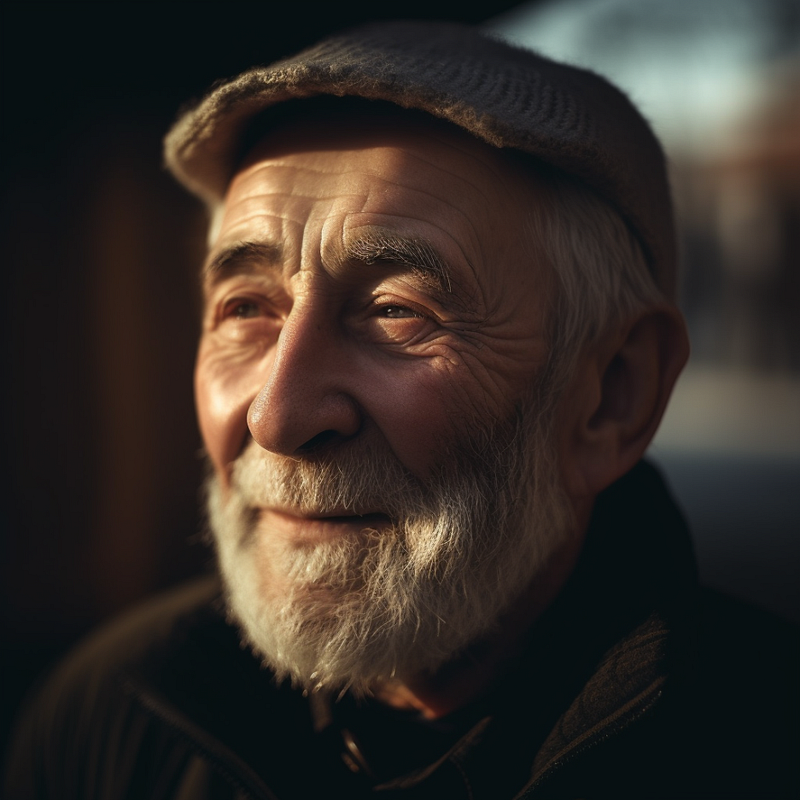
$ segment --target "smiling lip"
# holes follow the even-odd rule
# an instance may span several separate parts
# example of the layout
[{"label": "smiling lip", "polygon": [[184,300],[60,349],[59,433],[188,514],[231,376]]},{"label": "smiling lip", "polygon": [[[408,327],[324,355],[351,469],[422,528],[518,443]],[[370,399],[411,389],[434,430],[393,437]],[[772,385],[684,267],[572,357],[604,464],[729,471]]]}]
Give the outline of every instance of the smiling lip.
[{"label": "smiling lip", "polygon": [[368,528],[382,528],[392,524],[389,516],[384,513],[374,512],[363,514],[316,514],[312,513],[298,514],[278,509],[265,509],[260,512],[260,522],[271,531],[292,538],[315,540],[322,540],[338,537],[348,533],[355,533]]}]

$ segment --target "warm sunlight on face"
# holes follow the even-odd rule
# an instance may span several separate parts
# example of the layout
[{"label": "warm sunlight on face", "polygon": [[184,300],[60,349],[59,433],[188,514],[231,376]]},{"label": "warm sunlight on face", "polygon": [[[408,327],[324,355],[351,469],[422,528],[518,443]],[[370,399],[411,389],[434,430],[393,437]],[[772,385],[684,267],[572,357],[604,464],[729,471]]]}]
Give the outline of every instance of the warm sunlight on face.
[{"label": "warm sunlight on face", "polygon": [[457,131],[396,120],[363,122],[356,132],[342,124],[315,131],[288,129],[259,145],[230,185],[220,230],[211,249],[205,278],[206,312],[197,368],[198,407],[206,447],[221,478],[251,437],[269,452],[293,456],[309,444],[358,437],[384,441],[405,467],[421,478],[441,458],[449,438],[468,433],[471,427],[507,417],[546,357],[545,313],[551,285],[549,273],[522,239],[524,213],[533,193],[494,150]]}]

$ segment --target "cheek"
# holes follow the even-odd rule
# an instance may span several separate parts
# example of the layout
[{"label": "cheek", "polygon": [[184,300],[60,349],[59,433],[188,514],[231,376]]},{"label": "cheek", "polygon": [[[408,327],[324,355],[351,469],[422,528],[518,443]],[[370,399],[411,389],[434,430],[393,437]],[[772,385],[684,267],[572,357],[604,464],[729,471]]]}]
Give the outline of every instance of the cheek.
[{"label": "cheek", "polygon": [[220,479],[226,484],[230,464],[239,454],[248,436],[247,419],[248,410],[261,388],[259,377],[263,372],[260,365],[246,359],[230,359],[217,350],[201,343],[195,369],[195,393],[199,425],[206,450]]},{"label": "cheek", "polygon": [[386,374],[372,370],[371,387],[364,393],[365,411],[380,430],[393,453],[410,472],[422,480],[428,477],[432,469],[442,461],[450,445],[467,437],[475,426],[475,408],[470,406],[468,389],[459,375],[454,375],[446,368],[436,369],[430,364],[419,364],[400,371],[393,370]]}]

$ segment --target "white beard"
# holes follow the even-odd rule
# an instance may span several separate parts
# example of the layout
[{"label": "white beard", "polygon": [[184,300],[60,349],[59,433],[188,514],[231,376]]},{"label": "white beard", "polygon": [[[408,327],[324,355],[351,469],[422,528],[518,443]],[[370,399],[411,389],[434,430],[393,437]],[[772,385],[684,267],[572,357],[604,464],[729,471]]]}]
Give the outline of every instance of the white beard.
[{"label": "white beard", "polygon": [[[208,481],[208,512],[230,608],[248,643],[278,677],[310,690],[323,686],[364,692],[377,682],[435,670],[490,633],[504,611],[542,574],[551,555],[568,539],[573,529],[571,511],[562,490],[542,416],[526,410],[512,421],[451,450],[433,477],[423,483],[407,472],[388,449],[345,443],[328,455],[291,459],[273,455],[251,442],[234,465],[231,490],[223,493],[214,475]],[[316,543],[288,541],[260,528],[257,508],[286,507],[319,514],[381,509],[394,524]]]}]

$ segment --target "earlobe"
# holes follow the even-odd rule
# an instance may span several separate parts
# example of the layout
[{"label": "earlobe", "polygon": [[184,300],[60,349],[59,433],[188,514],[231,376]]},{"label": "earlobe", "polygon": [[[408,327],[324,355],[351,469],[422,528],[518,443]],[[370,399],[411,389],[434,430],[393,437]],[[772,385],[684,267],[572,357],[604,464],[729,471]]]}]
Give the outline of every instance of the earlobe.
[{"label": "earlobe", "polygon": [[688,357],[689,348],[684,319],[675,306],[666,303],[650,309],[611,331],[591,348],[580,362],[573,380],[575,400],[567,426],[571,431],[562,454],[567,487],[577,496],[593,497],[634,466],[643,454],[656,432],[676,380]]}]

